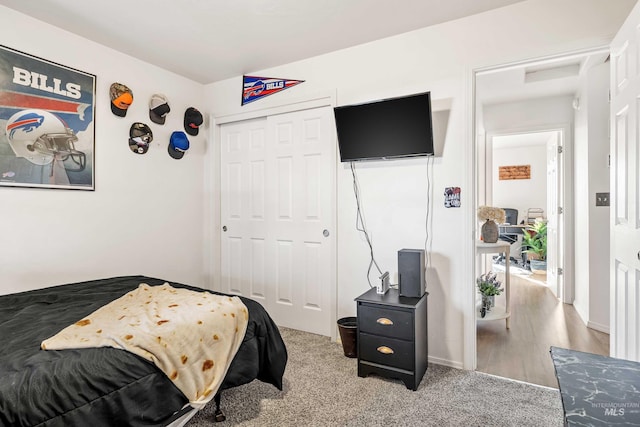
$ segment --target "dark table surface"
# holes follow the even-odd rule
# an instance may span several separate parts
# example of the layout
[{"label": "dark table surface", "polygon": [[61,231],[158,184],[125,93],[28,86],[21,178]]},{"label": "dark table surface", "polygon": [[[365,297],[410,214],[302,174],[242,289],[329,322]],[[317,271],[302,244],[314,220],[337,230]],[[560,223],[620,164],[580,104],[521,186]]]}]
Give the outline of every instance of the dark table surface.
[{"label": "dark table surface", "polygon": [[565,415],[565,426],[640,426],[640,363],[631,361],[555,347],[551,347],[550,353],[554,364]]}]

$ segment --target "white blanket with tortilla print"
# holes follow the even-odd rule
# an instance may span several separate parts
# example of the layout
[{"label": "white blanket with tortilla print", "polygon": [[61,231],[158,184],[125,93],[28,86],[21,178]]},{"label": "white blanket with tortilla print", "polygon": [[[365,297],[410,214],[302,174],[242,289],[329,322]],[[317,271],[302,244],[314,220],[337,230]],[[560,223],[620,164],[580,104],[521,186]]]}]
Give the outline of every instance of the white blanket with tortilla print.
[{"label": "white blanket with tortilla print", "polygon": [[193,407],[200,409],[214,397],[244,337],[248,322],[248,310],[238,297],[215,295],[208,292],[197,292],[181,288],[175,288],[166,283],[161,286],[150,286],[143,283],[136,289],[115,300],[42,342],[41,349],[46,350],[98,347],[114,347],[134,353],[152,362],[167,375],[185,395]]}]

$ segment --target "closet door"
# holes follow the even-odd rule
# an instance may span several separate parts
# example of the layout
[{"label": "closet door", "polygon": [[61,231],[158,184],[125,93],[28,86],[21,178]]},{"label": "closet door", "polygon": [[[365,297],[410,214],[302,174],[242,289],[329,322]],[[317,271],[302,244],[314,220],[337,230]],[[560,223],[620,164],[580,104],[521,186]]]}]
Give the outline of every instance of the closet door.
[{"label": "closet door", "polygon": [[221,236],[221,280],[223,292],[244,296],[257,300],[266,306],[266,281],[265,262],[267,222],[265,209],[266,197],[266,118],[223,125],[221,129],[221,210],[222,231]]},{"label": "closet door", "polygon": [[224,291],[249,297],[262,303],[278,325],[325,335],[331,335],[335,314],[335,139],[329,107],[270,116],[266,118],[223,125],[221,129],[222,251],[222,281]]}]

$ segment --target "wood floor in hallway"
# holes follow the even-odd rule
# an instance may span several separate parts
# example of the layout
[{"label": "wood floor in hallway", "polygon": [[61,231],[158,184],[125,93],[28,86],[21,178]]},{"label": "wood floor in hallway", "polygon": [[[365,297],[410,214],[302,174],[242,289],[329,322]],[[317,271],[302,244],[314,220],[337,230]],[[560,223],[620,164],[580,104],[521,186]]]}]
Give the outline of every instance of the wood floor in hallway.
[{"label": "wood floor in hallway", "polygon": [[559,301],[546,286],[533,275],[529,278],[511,273],[511,312],[510,329],[506,329],[504,320],[479,321],[477,325],[477,370],[483,372],[549,387],[558,388],[553,365],[549,352],[551,346],[561,347],[609,356],[609,335],[589,328],[582,322],[573,306]]}]

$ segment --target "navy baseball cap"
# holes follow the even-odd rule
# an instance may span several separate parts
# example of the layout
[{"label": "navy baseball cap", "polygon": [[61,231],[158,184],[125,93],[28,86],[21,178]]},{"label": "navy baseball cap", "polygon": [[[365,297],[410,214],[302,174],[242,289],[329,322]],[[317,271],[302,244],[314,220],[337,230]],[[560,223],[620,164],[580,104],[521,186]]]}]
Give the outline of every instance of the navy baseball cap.
[{"label": "navy baseball cap", "polygon": [[189,141],[185,133],[181,131],[174,131],[170,137],[170,141],[168,147],[168,152],[171,157],[175,159],[181,159],[189,148]]}]

